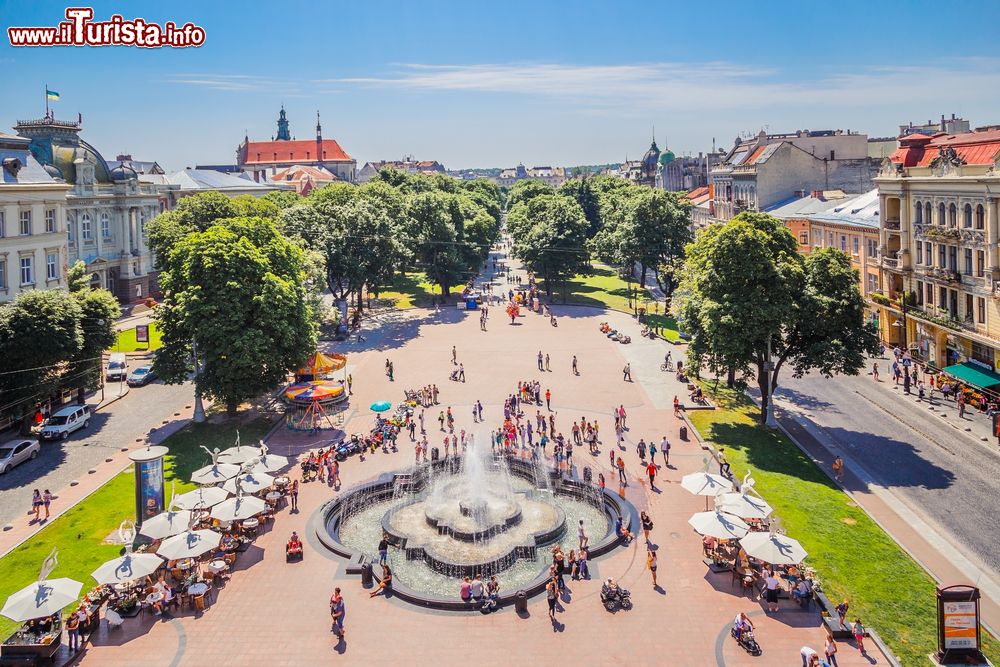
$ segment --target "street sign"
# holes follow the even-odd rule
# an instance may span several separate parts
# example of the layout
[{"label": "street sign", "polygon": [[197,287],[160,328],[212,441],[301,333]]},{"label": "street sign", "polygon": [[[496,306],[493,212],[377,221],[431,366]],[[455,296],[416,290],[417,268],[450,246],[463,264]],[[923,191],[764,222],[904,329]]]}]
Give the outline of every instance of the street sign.
[{"label": "street sign", "polygon": [[137,343],[149,343],[149,324],[141,324],[135,326],[135,335]]}]

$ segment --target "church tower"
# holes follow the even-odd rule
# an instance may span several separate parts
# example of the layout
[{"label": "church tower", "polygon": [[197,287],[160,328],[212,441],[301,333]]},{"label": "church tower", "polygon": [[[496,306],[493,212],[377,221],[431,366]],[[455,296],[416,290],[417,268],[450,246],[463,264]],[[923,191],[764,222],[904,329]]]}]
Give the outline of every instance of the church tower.
[{"label": "church tower", "polygon": [[285,110],[282,105],[277,123],[278,130],[276,140],[291,140],[289,129],[289,123],[287,119]]},{"label": "church tower", "polygon": [[323,153],[323,146],[322,133],[320,121],[320,114],[318,110],[317,111],[316,138],[316,159],[322,164],[324,156]]}]

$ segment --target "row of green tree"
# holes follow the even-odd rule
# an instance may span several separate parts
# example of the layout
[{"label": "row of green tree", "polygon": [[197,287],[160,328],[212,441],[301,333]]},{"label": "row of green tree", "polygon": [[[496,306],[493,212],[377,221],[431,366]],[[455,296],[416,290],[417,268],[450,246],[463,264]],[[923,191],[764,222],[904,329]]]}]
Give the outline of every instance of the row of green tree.
[{"label": "row of green tree", "polygon": [[339,182],[313,191],[305,198],[289,192],[276,192],[262,198],[226,196],[210,192],[183,199],[176,208],[158,216],[149,224],[150,246],[156,257],[164,298],[156,313],[163,342],[154,362],[156,373],[167,383],[183,382],[196,370],[196,391],[226,406],[228,412],[282,383],[289,371],[301,366],[315,348],[323,292],[328,289],[342,305],[353,295],[360,305],[362,292],[379,293],[402,271],[420,270],[447,295],[449,287],[476,274],[499,232],[500,193],[494,184],[483,181],[460,182],[452,178],[415,175],[386,170],[361,187]]},{"label": "row of green tree", "polygon": [[591,257],[622,268],[631,276],[632,267],[639,266],[640,285],[645,286],[649,272],[667,294],[675,287],[675,275],[684,253],[684,247],[691,239],[690,206],[675,193],[633,185],[622,179],[609,176],[597,177],[569,180],[556,190],[541,181],[527,180],[516,183],[509,191],[507,199],[507,228],[513,239],[513,252],[527,268],[544,281],[549,297],[555,287],[564,286],[571,277],[589,272]]},{"label": "row of green tree", "polygon": [[102,375],[101,354],[116,341],[114,323],[121,313],[117,300],[107,290],[90,288],[85,263],[79,262],[67,272],[69,291],[41,290],[23,292],[11,302],[0,305],[0,395],[0,414],[8,416],[20,423],[23,433],[30,427],[31,417],[43,404],[67,391],[77,391],[82,402],[84,393],[99,387]]}]

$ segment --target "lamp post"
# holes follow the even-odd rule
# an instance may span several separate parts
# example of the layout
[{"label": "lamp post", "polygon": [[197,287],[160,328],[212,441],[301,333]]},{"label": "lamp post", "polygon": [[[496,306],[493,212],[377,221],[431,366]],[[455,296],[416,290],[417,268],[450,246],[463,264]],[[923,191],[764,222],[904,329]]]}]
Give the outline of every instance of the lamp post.
[{"label": "lamp post", "polygon": [[771,337],[769,336],[767,344],[767,360],[764,367],[767,374],[768,400],[766,408],[765,421],[765,426],[773,429],[778,427],[774,411],[774,389],[773,378],[774,364],[771,357]]},{"label": "lamp post", "polygon": [[198,385],[198,378],[200,371],[200,364],[198,360],[196,342],[192,340],[192,353],[194,358],[195,374],[194,380],[195,382],[195,395],[192,421],[196,423],[204,423],[205,417],[200,389]]}]

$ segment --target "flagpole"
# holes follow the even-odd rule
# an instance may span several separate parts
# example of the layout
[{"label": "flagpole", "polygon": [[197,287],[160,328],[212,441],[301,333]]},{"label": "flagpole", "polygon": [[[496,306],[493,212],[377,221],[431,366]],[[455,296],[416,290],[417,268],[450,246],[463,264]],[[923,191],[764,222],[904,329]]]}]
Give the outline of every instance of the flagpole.
[{"label": "flagpole", "polygon": [[48,118],[49,114],[48,95],[48,91],[47,84],[45,84],[45,98],[46,118]]}]

